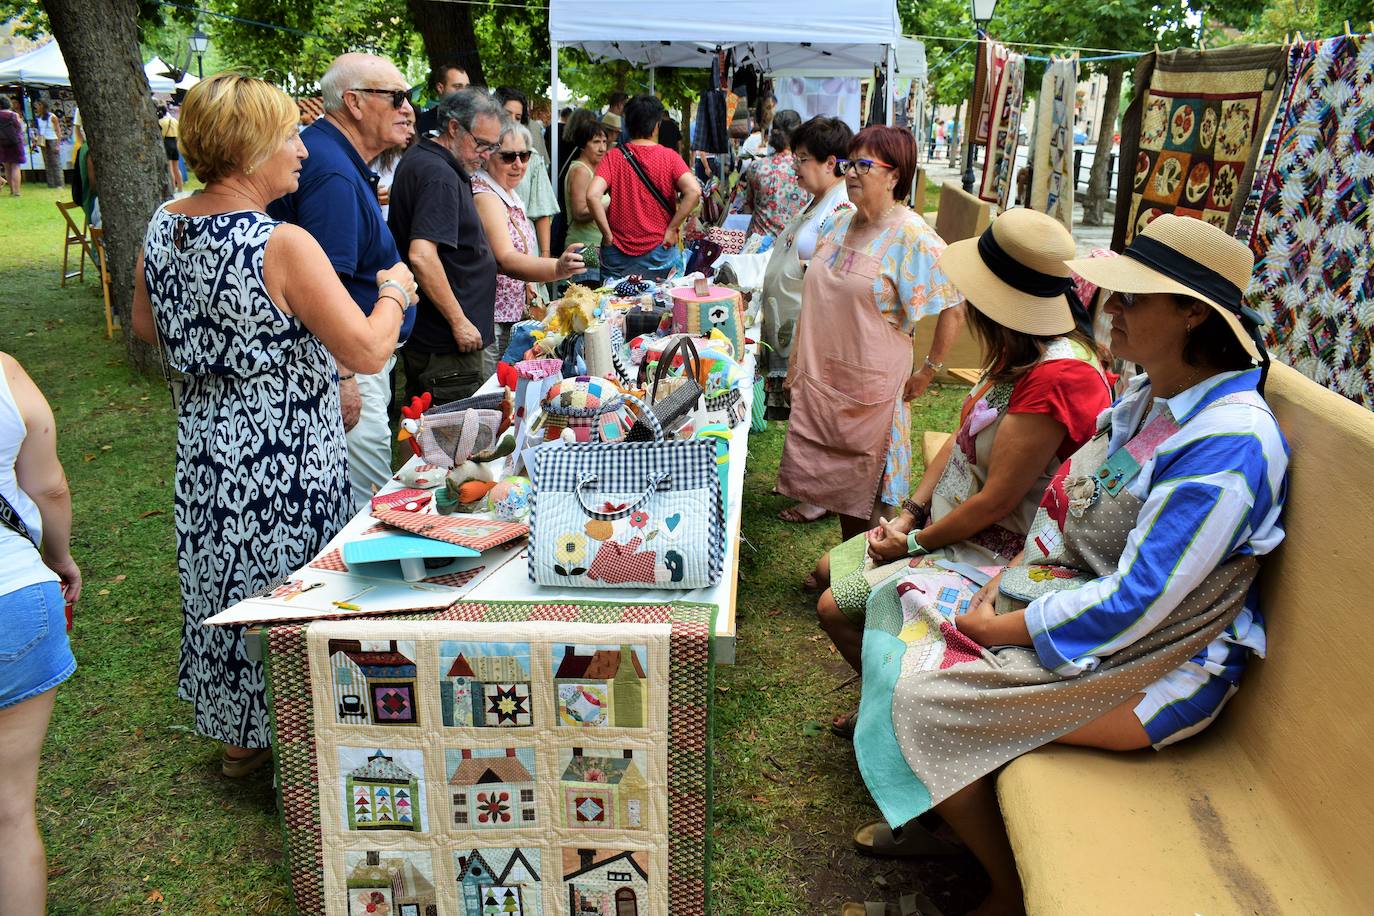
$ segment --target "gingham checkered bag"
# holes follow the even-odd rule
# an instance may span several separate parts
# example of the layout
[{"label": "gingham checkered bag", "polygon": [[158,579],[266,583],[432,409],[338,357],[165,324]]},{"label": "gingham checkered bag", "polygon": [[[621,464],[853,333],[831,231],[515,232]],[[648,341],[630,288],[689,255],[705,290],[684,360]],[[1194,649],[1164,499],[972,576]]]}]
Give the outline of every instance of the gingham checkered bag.
[{"label": "gingham checkered bag", "polygon": [[645,587],[693,589],[714,585],[721,577],[724,548],[724,514],[713,440],[665,440],[651,410],[631,395],[624,396],[655,429],[655,441],[572,445],[538,452],[532,476],[535,490],[530,520],[529,577],[535,584],[565,587]]}]

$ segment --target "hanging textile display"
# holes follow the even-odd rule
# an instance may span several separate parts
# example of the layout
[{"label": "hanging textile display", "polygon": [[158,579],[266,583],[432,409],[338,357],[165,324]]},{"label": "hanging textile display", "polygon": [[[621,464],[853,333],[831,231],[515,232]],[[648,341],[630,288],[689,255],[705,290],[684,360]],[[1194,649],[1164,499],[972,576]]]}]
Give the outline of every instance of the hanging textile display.
[{"label": "hanging textile display", "polygon": [[710,654],[711,605],[624,605],[595,602],[586,604],[458,603],[437,614],[277,626],[267,632],[266,649],[287,853],[297,911],[308,916],[371,913],[468,916],[493,914],[634,913],[704,914],[708,911]]},{"label": "hanging textile display", "polygon": [[1231,233],[1253,180],[1255,163],[1274,115],[1286,65],[1286,48],[1274,45],[1233,47],[1212,51],[1179,50],[1146,55],[1136,70],[1135,86],[1141,87],[1123,119],[1116,213],[1112,248],[1122,250],[1146,224],[1165,212],[1203,219]]},{"label": "hanging textile display", "polygon": [[974,91],[971,97],[975,106],[970,115],[970,121],[977,126],[973,138],[975,143],[988,144],[992,125],[995,121],[993,111],[998,82],[1010,53],[1006,46],[984,39],[979,44],[979,54],[976,65]]},{"label": "hanging textile display", "polygon": [[1032,145],[1034,151],[1030,207],[1058,219],[1071,233],[1073,228],[1074,204],[1073,159],[1073,119],[1077,87],[1077,56],[1068,59],[1052,61],[1046,68],[1037,105],[1036,130]]},{"label": "hanging textile display", "polygon": [[980,196],[982,200],[998,204],[1002,210],[1008,207],[1019,137],[1024,88],[1025,60],[1023,55],[1012,53],[1008,57],[999,74],[994,106],[995,117],[991,136],[985,156]]},{"label": "hanging textile display", "polygon": [[1271,167],[1257,178],[1257,216],[1248,240],[1256,256],[1255,272],[1247,296],[1248,304],[1270,323],[1267,342],[1272,354],[1313,380],[1374,410],[1374,275],[1369,254],[1374,245],[1374,35],[1354,35],[1307,43],[1293,48],[1292,69],[1277,122]]}]

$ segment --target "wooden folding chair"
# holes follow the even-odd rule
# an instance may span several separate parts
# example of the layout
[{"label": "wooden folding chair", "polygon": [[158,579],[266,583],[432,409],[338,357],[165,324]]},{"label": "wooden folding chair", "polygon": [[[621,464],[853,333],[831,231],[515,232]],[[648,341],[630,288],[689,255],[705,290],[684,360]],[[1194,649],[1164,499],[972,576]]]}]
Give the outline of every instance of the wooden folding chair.
[{"label": "wooden folding chair", "polygon": [[[90,249],[85,223],[85,216],[80,203],[57,201],[56,205],[63,217],[66,225],[64,239],[61,288],[65,288],[66,281],[76,276],[84,284],[84,261],[89,255],[94,265],[96,261],[95,253]],[[74,245],[80,246],[78,270],[68,270],[70,248]],[[73,209],[81,213],[82,225],[78,225],[72,214]]]},{"label": "wooden folding chair", "polygon": [[94,250],[92,254],[92,261],[99,266],[102,289],[104,312],[107,328],[107,339],[113,337],[114,322],[110,294],[110,282],[105,249],[103,241],[103,229],[98,227],[90,227],[89,231],[91,244]]}]

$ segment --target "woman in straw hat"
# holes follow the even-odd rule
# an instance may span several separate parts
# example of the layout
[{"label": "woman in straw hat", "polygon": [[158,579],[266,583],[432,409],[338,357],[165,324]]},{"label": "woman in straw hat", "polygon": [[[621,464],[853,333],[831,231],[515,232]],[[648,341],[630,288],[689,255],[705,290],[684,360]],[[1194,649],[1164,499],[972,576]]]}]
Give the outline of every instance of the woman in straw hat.
[{"label": "woman in straw hat", "polygon": [[[818,619],[844,658],[860,671],[865,606],[873,588],[905,573],[946,572],[932,564],[939,560],[1000,569],[1020,551],[1043,492],[1058,467],[1094,434],[1097,415],[1111,405],[1109,385],[1096,359],[1091,340],[1075,327],[1076,298],[1066,260],[1075,254],[1074,239],[1058,220],[1029,209],[1013,209],[998,217],[980,238],[953,243],[937,263],[965,297],[969,325],[983,346],[983,376],[963,404],[958,434],[948,439],[896,519],[842,544],[820,562],[817,577],[834,579],[818,602]],[[852,735],[853,714],[839,717],[832,726],[843,738]],[[865,565],[865,552],[875,565]]]},{"label": "woman in straw hat", "polygon": [[[1019,878],[987,774],[1020,755],[1051,741],[1119,751],[1164,746],[1205,729],[1237,689],[1249,655],[1264,653],[1266,637],[1253,586],[1260,556],[1272,551],[1284,537],[1279,520],[1286,492],[1288,447],[1262,394],[1266,364],[1255,315],[1240,304],[1253,267],[1248,247],[1207,223],[1166,214],[1153,221],[1119,258],[1071,261],[1068,267],[1109,291],[1113,353],[1144,368],[1119,402],[1098,421],[1099,432],[1062,467],[1046,490],[1020,557],[974,595],[978,581],[952,576],[933,597],[903,580],[885,600],[870,600],[864,642],[864,694],[855,734],[858,766],[887,823],[862,826],[856,836],[870,852],[897,854],[924,844],[912,819],[933,807],[968,845],[991,875],[991,895],[979,912],[1016,912],[1021,906]],[[942,610],[968,600],[968,612],[952,617]]]}]

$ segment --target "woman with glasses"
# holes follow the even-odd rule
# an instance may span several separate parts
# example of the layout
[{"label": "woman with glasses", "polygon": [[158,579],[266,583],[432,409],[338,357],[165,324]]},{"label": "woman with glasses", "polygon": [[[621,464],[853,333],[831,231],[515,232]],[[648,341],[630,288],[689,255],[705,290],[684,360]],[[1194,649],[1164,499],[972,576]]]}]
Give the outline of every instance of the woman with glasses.
[{"label": "woman with glasses", "polygon": [[582,265],[577,246],[570,246],[561,259],[541,258],[536,231],[516,190],[533,160],[528,129],[518,122],[509,119],[503,123],[499,147],[487,157],[485,168],[472,176],[473,197],[487,238],[498,265],[495,307],[496,340],[487,350],[488,373],[492,372],[508,344],[512,324],[522,319],[530,297],[530,282],[556,281],[572,277]]},{"label": "woman with glasses", "polygon": [[[759,373],[764,377],[767,419],[788,420],[791,402],[785,384],[798,318],[803,306],[803,282],[807,264],[815,251],[822,227],[836,210],[851,207],[842,178],[835,173],[835,162],[844,158],[853,135],[849,127],[838,118],[815,117],[798,127],[789,138],[790,156],[797,186],[811,197],[810,202],[780,230],[772,248],[761,291],[763,344],[759,349],[757,364]],[[779,517],[788,522],[814,521],[826,515],[825,510],[813,506],[797,505],[784,510]],[[780,120],[787,112],[778,114]]]},{"label": "woman with glasses", "polygon": [[756,161],[743,176],[744,192],[737,200],[737,212],[747,212],[753,214],[747,233],[777,237],[791,220],[810,202],[810,195],[799,183],[790,142],[791,134],[801,123],[800,116],[791,109],[778,112],[773,119],[769,145],[773,152]]},{"label": "woman with glasses", "polygon": [[492,94],[512,119],[527,129],[530,159],[520,183],[515,190],[529,219],[533,223],[538,241],[538,253],[547,258],[551,254],[553,217],[560,211],[550,176],[546,150],[538,133],[530,127],[529,105],[525,94],[511,87],[500,87]]},{"label": "woman with glasses", "polygon": [[[959,293],[935,263],[945,246],[932,229],[902,203],[909,195],[916,170],[916,143],[908,131],[873,125],[853,137],[846,161],[837,164],[855,210],[836,213],[806,271],[801,312],[789,376],[792,410],[779,472],[778,492],[841,516],[842,541],[871,528],[881,516],[895,511],[911,494],[910,401],[925,393],[965,317]],[[922,317],[939,315],[931,352],[914,355],[911,334]]]}]

